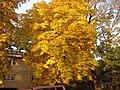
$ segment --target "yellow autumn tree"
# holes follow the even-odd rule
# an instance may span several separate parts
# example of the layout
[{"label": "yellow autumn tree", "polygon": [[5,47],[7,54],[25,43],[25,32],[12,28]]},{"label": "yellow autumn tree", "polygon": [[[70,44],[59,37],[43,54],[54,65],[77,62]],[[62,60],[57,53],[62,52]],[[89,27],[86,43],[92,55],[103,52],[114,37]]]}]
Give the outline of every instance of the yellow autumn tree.
[{"label": "yellow autumn tree", "polygon": [[11,35],[12,36],[13,35],[14,37],[14,33],[13,33],[16,27],[16,25],[15,25],[18,21],[18,16],[16,12],[15,13],[15,9],[17,9],[20,4],[25,2],[26,1],[28,0],[0,0],[0,80],[8,70],[10,65],[9,64],[9,59],[8,61],[4,50],[6,46],[6,44],[10,43],[9,39]]},{"label": "yellow autumn tree", "polygon": [[97,34],[95,29],[96,23],[95,21],[89,22],[88,22],[86,16],[87,18],[88,14],[95,15],[94,10],[89,9],[89,4],[83,0],[53,0],[48,4],[43,1],[41,2],[35,3],[32,9],[28,12],[28,16],[27,16],[30,22],[25,23],[27,22],[24,21],[24,25],[29,26],[29,31],[31,34],[33,45],[31,50],[29,53],[29,59],[25,60],[30,63],[31,63],[33,70],[33,85],[53,84],[64,83],[69,83],[69,81],[74,80],[82,80],[82,77],[86,76],[90,79],[92,79],[91,76],[91,70],[94,70],[97,65],[97,63],[94,58],[92,51],[96,49],[94,45],[96,41],[96,34]]}]

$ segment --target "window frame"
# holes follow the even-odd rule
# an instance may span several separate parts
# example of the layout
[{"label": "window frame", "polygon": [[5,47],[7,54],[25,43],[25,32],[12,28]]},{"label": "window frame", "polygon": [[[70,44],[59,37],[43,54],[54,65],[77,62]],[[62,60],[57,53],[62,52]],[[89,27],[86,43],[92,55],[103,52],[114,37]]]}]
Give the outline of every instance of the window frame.
[{"label": "window frame", "polygon": [[12,74],[14,73],[6,75],[5,80],[8,81],[16,81],[16,74]]}]

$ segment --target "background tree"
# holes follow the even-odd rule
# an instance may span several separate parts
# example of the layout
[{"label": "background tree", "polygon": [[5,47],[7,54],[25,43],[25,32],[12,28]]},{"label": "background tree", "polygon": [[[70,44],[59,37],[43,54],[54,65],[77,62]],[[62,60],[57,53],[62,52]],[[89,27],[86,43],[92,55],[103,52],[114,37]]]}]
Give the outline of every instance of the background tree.
[{"label": "background tree", "polygon": [[[97,54],[100,59],[101,57],[102,63],[103,64],[100,64],[99,68],[96,69],[96,74],[101,77],[101,81],[103,79],[103,77],[106,73],[114,75],[112,74],[117,73],[118,73],[120,69],[120,43],[119,39],[120,35],[119,32],[120,34],[120,29],[119,25],[120,21],[120,1],[118,0],[110,0],[112,1],[106,0],[89,0],[89,1],[91,4],[91,8],[96,8],[96,10],[97,14],[96,14],[95,18],[98,23],[97,30],[98,33],[97,38],[97,44],[96,42],[97,49],[96,56]],[[112,76],[113,80],[115,79]],[[101,82],[100,83],[99,87],[100,85],[101,87]],[[97,83],[98,85],[98,82]]]},{"label": "background tree", "polygon": [[[100,42],[98,46],[98,50],[100,53],[102,58],[105,58],[109,60],[110,61],[114,61],[112,62],[111,63],[118,64],[119,67],[120,62],[119,61],[120,57],[119,56],[120,53],[119,52],[120,49],[119,48],[120,43],[119,39],[120,35],[119,32],[120,34],[120,28],[118,24],[120,23],[120,18],[119,14],[120,16],[119,4],[119,0],[114,1],[115,0],[113,0],[109,2],[107,2],[98,8],[102,9],[103,7],[104,11],[100,11],[98,19],[99,21],[99,27],[98,27],[99,29],[98,30],[100,34],[99,33],[98,38]],[[115,68],[115,66],[119,71],[118,67],[116,67],[117,65],[113,65],[112,67],[111,65],[108,67],[111,67],[113,71]]]},{"label": "background tree", "polygon": [[[90,80],[91,78],[91,70],[94,70],[97,65],[97,64],[91,51],[95,49],[94,45],[96,42],[96,34],[97,34],[95,29],[96,23],[94,20],[90,22],[86,18],[88,14],[95,15],[94,10],[89,9],[89,4],[87,3],[83,0],[55,0],[48,4],[47,4],[43,1],[39,3],[34,4],[34,6],[28,13],[28,15],[24,16],[28,18],[26,19],[23,18],[24,25],[24,28],[30,28],[26,30],[30,30],[30,35],[31,33],[32,37],[33,46],[30,53],[29,54],[33,56],[28,58],[28,62],[32,65],[33,71],[33,81],[34,85],[48,84],[69,83],[70,80],[82,80],[82,77],[87,76]],[[30,21],[29,23],[25,21]]]},{"label": "background tree", "polygon": [[14,38],[13,37],[15,34],[15,30],[18,30],[16,29],[18,21],[18,16],[16,12],[15,13],[15,9],[17,9],[20,4],[25,2],[28,0],[0,0],[0,77],[1,79],[4,75],[9,69],[10,65],[9,60],[8,60],[4,50],[7,46],[5,45],[9,45],[11,44],[10,39],[16,39]]}]

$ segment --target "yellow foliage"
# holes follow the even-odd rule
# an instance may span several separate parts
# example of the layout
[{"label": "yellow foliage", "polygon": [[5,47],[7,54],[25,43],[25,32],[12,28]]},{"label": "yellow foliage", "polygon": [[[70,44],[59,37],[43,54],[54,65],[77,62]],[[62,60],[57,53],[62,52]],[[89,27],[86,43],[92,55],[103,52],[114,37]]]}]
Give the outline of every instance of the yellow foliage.
[{"label": "yellow foliage", "polygon": [[7,35],[5,34],[0,34],[0,43],[5,42],[7,38]]},{"label": "yellow foliage", "polygon": [[78,74],[77,76],[78,80],[82,80],[82,76]]},{"label": "yellow foliage", "polygon": [[[34,73],[33,77],[34,76],[35,80],[38,79],[39,84],[48,84],[65,83],[69,83],[69,81],[74,79],[77,80],[82,80],[83,75],[84,76],[88,76],[91,80],[90,76],[91,76],[90,70],[94,70],[97,65],[97,63],[94,58],[95,57],[91,54],[91,50],[96,46],[94,46],[96,39],[96,31],[95,29],[96,23],[94,20],[92,23],[88,23],[86,16],[90,13],[93,15],[94,11],[87,7],[90,5],[83,0],[53,0],[51,3],[47,4],[43,1],[34,5],[33,10],[34,12],[29,13],[32,14],[32,18],[34,19],[32,32],[33,36],[33,46],[31,51],[33,60],[34,61],[30,63],[38,62],[33,66],[35,72]],[[38,72],[41,67],[42,71],[38,77]],[[36,68],[37,63],[42,65],[40,67]],[[40,58],[44,57],[44,59]]]},{"label": "yellow foliage", "polygon": [[37,30],[40,26],[40,24],[39,23],[35,23],[33,27],[33,30]]}]

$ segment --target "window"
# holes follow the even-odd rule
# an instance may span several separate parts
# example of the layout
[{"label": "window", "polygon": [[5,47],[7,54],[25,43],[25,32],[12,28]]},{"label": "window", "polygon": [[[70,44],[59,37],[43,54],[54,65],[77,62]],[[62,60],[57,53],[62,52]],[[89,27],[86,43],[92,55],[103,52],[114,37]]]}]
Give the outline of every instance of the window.
[{"label": "window", "polygon": [[12,59],[10,59],[11,63],[11,65],[17,65],[18,64],[16,60]]},{"label": "window", "polygon": [[6,76],[5,80],[11,81],[15,81],[16,74],[10,74]]}]

